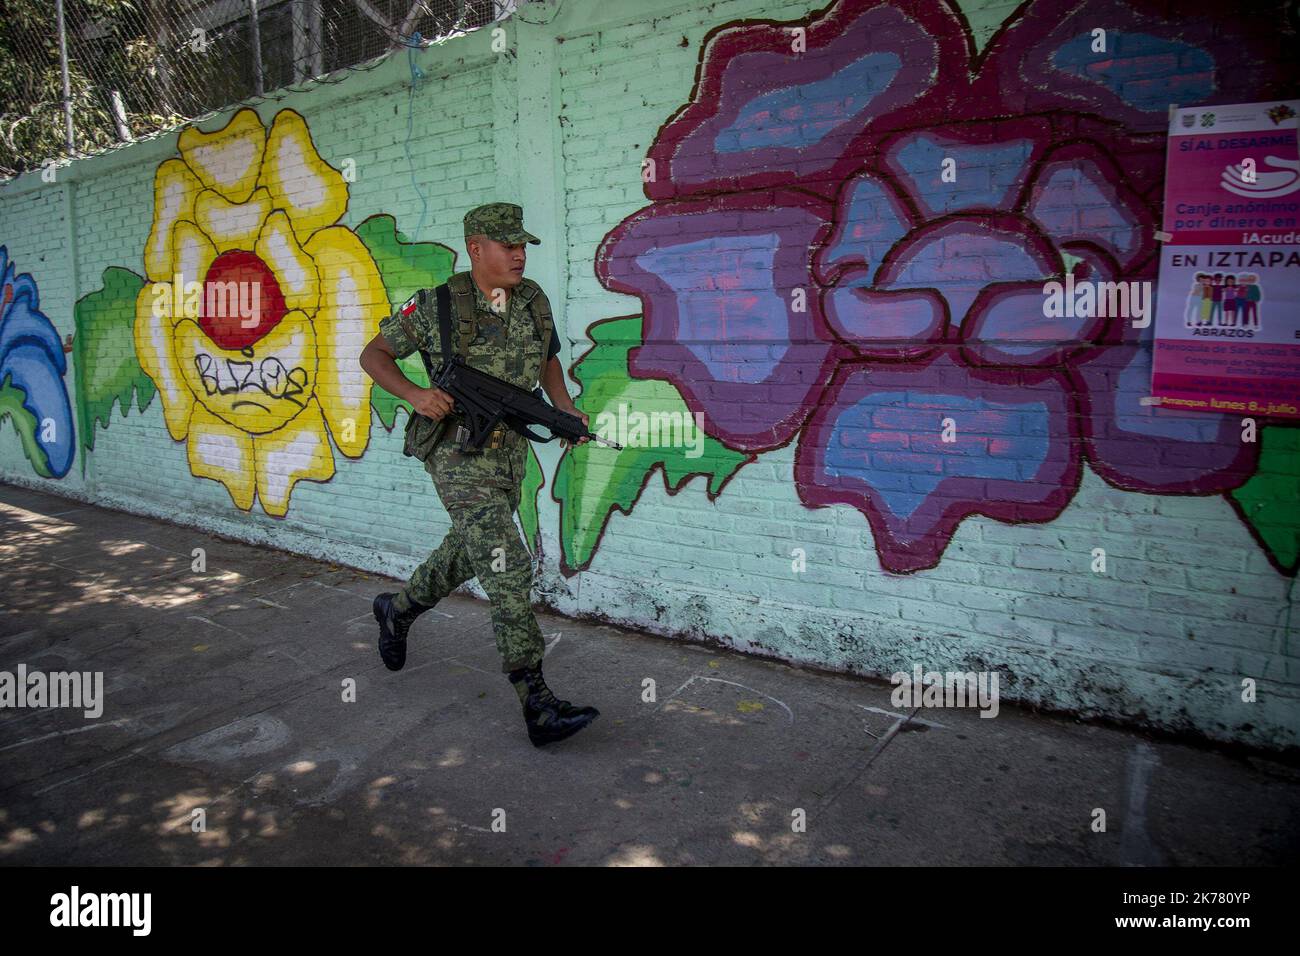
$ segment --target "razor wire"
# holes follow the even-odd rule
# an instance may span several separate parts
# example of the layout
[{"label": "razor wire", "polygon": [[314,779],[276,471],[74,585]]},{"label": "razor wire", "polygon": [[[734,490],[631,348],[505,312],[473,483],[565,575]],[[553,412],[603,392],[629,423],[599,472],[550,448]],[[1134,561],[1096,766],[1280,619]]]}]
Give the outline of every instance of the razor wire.
[{"label": "razor wire", "polygon": [[488,25],[514,14],[517,0],[5,0],[0,23],[0,177],[10,177],[54,161],[90,155],[160,134],[232,106],[280,99],[319,83],[338,83],[355,71],[374,69],[396,50],[420,48]]}]

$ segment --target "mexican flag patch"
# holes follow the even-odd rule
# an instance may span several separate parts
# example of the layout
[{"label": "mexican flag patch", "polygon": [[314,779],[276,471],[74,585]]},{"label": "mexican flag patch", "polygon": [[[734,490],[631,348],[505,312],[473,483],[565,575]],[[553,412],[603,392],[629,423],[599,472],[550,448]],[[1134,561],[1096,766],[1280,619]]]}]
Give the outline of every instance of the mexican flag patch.
[{"label": "mexican flag patch", "polygon": [[417,305],[418,293],[411,296],[401,308],[400,311],[401,315],[408,316],[412,314],[416,309]]}]

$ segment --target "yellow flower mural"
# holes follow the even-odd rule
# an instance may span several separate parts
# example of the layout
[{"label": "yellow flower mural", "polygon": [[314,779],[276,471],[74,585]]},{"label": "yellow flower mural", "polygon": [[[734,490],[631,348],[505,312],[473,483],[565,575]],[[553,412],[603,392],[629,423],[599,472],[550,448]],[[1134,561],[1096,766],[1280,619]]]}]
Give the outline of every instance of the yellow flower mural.
[{"label": "yellow flower mural", "polygon": [[[166,159],[155,173],[153,223],[143,255],[148,279],[136,298],[134,337],[137,358],[161,396],[166,427],[174,440],[186,442],[191,473],[223,483],[237,507],[250,511],[255,495],[269,515],[286,515],[293,486],[300,480],[329,481],[336,469],[329,438],[346,457],[359,457],[369,441],[371,384],[356,360],[389,308],[383,282],[370,252],[352,230],[337,224],[348,208],[349,191],[343,175],[318,156],[304,118],[291,109],[277,113],[268,132],[255,110],[241,109],[223,129],[208,133],[189,128],[179,136],[179,158]],[[239,289],[245,309],[226,308],[224,289]]]}]

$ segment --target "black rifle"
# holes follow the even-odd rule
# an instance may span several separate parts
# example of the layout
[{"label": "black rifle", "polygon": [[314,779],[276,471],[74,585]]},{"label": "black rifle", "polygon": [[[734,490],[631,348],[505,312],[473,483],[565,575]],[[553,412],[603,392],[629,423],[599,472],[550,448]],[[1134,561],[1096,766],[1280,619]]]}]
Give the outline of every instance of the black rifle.
[{"label": "black rifle", "polygon": [[[580,418],[556,409],[546,401],[540,388],[528,391],[468,365],[460,355],[452,353],[450,326],[450,292],[445,283],[435,289],[443,361],[436,374],[432,371],[427,354],[421,349],[420,354],[430,381],[430,386],[447,392],[454,400],[453,412],[463,415],[464,423],[458,426],[457,437],[462,452],[480,449],[500,422],[527,438],[544,443],[559,437],[574,443],[583,436],[618,451],[623,447],[588,430]],[[424,423],[433,424],[427,417],[412,411],[412,421],[408,423],[407,453],[423,459],[443,429],[419,427]],[[540,425],[552,432],[548,438],[530,430],[532,425]]]},{"label": "black rifle", "polygon": [[[448,393],[455,401],[455,411],[463,415],[464,423],[458,426],[457,437],[462,452],[481,448],[499,422],[533,441],[548,442],[557,437],[576,443],[579,438],[586,437],[615,449],[623,447],[589,431],[579,417],[558,410],[545,401],[540,388],[530,392],[466,364],[458,354],[441,365],[432,385]],[[548,438],[530,429],[535,425],[543,426],[551,432]]]}]

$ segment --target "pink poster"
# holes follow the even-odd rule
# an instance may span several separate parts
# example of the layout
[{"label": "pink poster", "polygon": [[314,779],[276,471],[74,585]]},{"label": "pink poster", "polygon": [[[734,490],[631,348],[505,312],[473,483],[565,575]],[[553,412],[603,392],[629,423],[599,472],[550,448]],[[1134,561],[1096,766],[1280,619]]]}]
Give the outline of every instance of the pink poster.
[{"label": "pink poster", "polygon": [[1173,110],[1167,153],[1163,244],[1157,291],[1153,391],[1163,406],[1277,418],[1300,418],[1300,149],[1297,145],[1297,117],[1300,100]]}]

